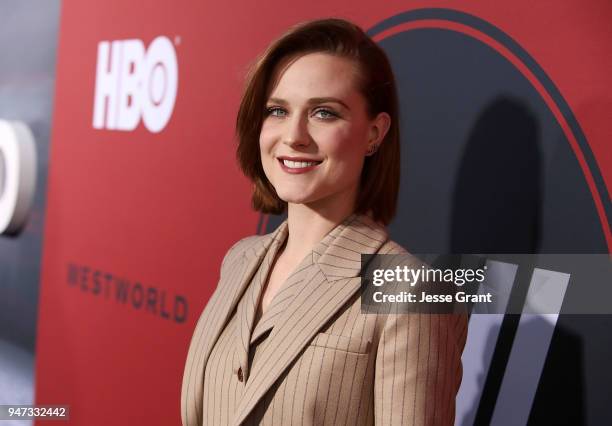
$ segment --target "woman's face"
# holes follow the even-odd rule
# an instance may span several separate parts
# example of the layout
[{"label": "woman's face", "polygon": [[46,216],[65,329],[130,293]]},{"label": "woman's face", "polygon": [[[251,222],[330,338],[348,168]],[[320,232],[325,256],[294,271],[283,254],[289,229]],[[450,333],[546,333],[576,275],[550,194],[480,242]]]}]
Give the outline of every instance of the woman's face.
[{"label": "woman's face", "polygon": [[352,61],[323,53],[312,53],[300,57],[284,69],[282,63],[277,71],[280,75],[276,80],[266,104],[266,111],[260,135],[260,150],[263,168],[267,177],[281,199],[289,203],[311,204],[316,203],[333,207],[334,203],[353,203],[358,190],[359,180],[369,142],[378,141],[385,135],[377,138],[381,122],[369,121],[366,112],[366,101],[357,88],[357,67]]}]

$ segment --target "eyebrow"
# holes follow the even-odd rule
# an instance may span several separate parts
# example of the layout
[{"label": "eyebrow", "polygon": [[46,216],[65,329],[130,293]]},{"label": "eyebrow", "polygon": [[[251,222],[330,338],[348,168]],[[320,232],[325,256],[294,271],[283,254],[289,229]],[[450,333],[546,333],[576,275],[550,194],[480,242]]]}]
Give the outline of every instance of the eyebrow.
[{"label": "eyebrow", "polygon": [[[331,97],[318,97],[314,98],[310,98],[307,102],[309,105],[321,103],[332,102],[340,104],[345,108],[350,111],[350,109],[344,102],[337,98]],[[276,98],[271,98],[268,101],[273,103],[277,103],[283,105],[289,104],[284,99]]]}]

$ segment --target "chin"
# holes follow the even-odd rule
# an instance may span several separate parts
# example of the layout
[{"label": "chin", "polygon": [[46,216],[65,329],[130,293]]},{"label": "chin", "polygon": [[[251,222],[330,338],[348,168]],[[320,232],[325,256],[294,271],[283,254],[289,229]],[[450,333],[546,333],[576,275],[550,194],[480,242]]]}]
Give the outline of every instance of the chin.
[{"label": "chin", "polygon": [[292,191],[291,195],[287,193],[282,194],[278,194],[281,199],[287,203],[298,204],[322,205],[321,202],[324,203],[329,200],[326,196],[318,194],[307,194],[303,192],[301,193],[296,193]]},{"label": "chin", "polygon": [[288,203],[297,204],[304,204],[309,203],[313,201],[310,197],[298,196],[288,196],[280,195],[279,193],[279,198]]},{"label": "chin", "polygon": [[311,202],[317,199],[316,198],[305,190],[301,190],[292,188],[291,190],[282,191],[277,190],[277,194],[279,198],[286,202],[296,204],[302,204]]}]

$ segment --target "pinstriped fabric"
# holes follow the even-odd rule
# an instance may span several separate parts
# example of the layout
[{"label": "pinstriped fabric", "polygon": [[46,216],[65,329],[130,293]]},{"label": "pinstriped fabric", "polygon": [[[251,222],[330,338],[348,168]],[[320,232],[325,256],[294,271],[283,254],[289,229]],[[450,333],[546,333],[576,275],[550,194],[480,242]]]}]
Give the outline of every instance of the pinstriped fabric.
[{"label": "pinstriped fabric", "polygon": [[251,344],[262,335],[273,327],[276,321],[292,300],[295,295],[298,288],[304,277],[303,273],[306,268],[312,265],[312,256],[307,256],[289,277],[273,298],[267,309],[259,319],[256,318],[256,324],[251,336]]},{"label": "pinstriped fabric", "polygon": [[[223,260],[219,284],[206,306],[197,323],[191,340],[184,371],[181,394],[181,415],[183,424],[196,425],[202,423],[202,383],[205,366],[213,344],[220,333],[241,292],[241,286],[237,285],[249,277],[256,264],[253,260],[267,248],[267,241],[263,241],[254,235],[240,241],[230,248]],[[246,255],[251,253],[254,258],[249,262],[242,261]]]},{"label": "pinstriped fabric", "polygon": [[259,299],[261,293],[268,276],[269,270],[280,245],[279,236],[280,232],[277,232],[260,266],[254,276],[251,283],[238,304],[237,313],[237,325],[235,333],[236,339],[236,345],[235,349],[237,356],[232,369],[236,373],[240,367],[245,377],[248,377],[249,371],[249,365],[248,361],[250,341]]},{"label": "pinstriped fabric", "polygon": [[[464,315],[368,314],[361,314],[359,269],[361,253],[405,253],[404,249],[387,238],[386,231],[366,216],[351,215],[324,238],[284,284],[261,319],[253,326],[253,321],[238,322],[240,305],[246,300],[258,300],[261,292],[257,279],[268,276],[269,268],[265,257],[272,256],[286,236],[286,222],[270,234],[241,240],[227,253],[218,287],[199,320],[190,345],[183,380],[181,405],[183,425],[338,425],[367,425],[380,424],[403,425],[444,425],[453,423],[455,396],[461,380],[461,354],[466,339],[467,319]],[[245,381],[241,383],[234,372],[237,363],[243,362],[236,347],[236,336],[245,330],[248,344]]]}]

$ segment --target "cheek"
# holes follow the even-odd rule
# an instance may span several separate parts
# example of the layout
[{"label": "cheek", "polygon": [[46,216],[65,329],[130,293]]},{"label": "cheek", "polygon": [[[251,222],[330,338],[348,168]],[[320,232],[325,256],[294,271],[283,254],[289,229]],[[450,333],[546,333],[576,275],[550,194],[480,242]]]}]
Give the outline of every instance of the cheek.
[{"label": "cheek", "polygon": [[260,134],[259,143],[259,148],[261,160],[264,168],[268,168],[273,160],[272,153],[275,139],[269,130],[262,127]]},{"label": "cheek", "polygon": [[360,132],[350,131],[353,129],[338,129],[338,130],[329,135],[328,135],[326,147],[327,154],[336,162],[346,164],[353,164],[357,163],[362,151],[362,144],[360,139],[362,136]]},{"label": "cheek", "polygon": [[349,135],[334,138],[327,147],[326,154],[329,160],[328,167],[328,175],[334,181],[352,182],[360,176],[363,165],[363,156],[357,140]]},{"label": "cheek", "polygon": [[330,128],[321,129],[321,131],[317,136],[316,140],[324,141],[327,147],[327,151],[343,156],[351,152],[359,151],[367,143],[365,131],[359,123],[343,123],[345,124]]},{"label": "cheek", "polygon": [[259,142],[259,149],[261,165],[265,174],[269,180],[272,179],[273,167],[273,162],[274,160],[271,154],[271,149],[270,138],[266,139],[262,133]]},{"label": "cheek", "polygon": [[260,133],[259,144],[260,150],[263,154],[267,152],[271,146],[271,143],[272,139],[269,131],[263,127],[262,128]]}]

